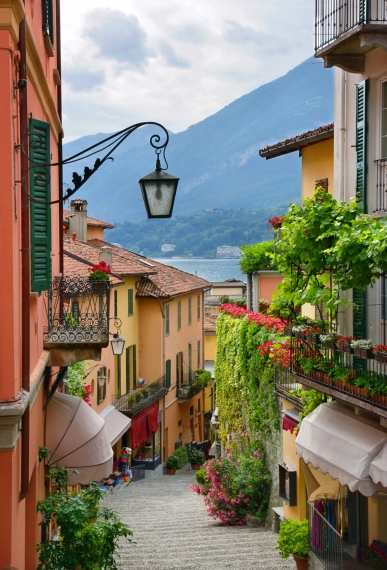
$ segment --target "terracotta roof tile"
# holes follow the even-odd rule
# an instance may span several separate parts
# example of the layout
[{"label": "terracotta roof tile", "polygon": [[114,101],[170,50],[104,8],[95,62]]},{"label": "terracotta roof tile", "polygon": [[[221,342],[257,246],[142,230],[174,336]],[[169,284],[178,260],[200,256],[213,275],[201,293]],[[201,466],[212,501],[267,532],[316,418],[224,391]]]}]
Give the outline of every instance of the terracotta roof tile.
[{"label": "terracotta roof tile", "polygon": [[89,243],[99,247],[106,246],[111,247],[114,252],[129,260],[146,265],[156,273],[151,275],[151,271],[147,271],[148,275],[148,280],[153,284],[153,290],[149,283],[136,293],[140,297],[145,297],[154,296],[149,293],[157,290],[160,297],[168,298],[187,293],[201,290],[209,288],[211,285],[208,281],[178,269],[139,255],[119,247],[97,239],[92,239]]},{"label": "terracotta roof tile", "polygon": [[[87,225],[101,227],[105,229],[113,229],[116,227],[115,226],[107,222],[96,219],[91,217],[87,217]],[[71,215],[71,212],[67,210],[63,210],[64,223],[68,226],[68,222]],[[79,201],[82,202],[84,201]]]},{"label": "terracotta roof tile", "polygon": [[291,138],[289,138],[271,145],[267,146],[259,151],[260,156],[264,158],[271,158],[299,150],[305,146],[317,143],[334,137],[334,123],[330,123],[330,124],[319,127],[313,130],[308,131]]},{"label": "terracotta roof tile", "polygon": [[[125,276],[145,276],[155,272],[156,270],[137,261],[123,257],[112,250],[112,270],[116,275]],[[64,250],[81,258],[93,264],[99,263],[100,246],[93,245],[89,243],[85,243],[78,240],[73,241],[71,237],[65,234],[64,239]],[[100,242],[104,245],[110,246],[110,244],[104,242]]]},{"label": "terracotta roof tile", "polygon": [[205,314],[204,329],[205,332],[216,332],[216,320],[218,315],[216,314]]},{"label": "terracotta roof tile", "polygon": [[[93,264],[66,251],[64,251],[64,275],[71,277],[87,277],[89,274],[88,268],[94,265]],[[124,282],[121,278],[113,273],[110,273],[110,279],[112,286],[123,284]]]}]

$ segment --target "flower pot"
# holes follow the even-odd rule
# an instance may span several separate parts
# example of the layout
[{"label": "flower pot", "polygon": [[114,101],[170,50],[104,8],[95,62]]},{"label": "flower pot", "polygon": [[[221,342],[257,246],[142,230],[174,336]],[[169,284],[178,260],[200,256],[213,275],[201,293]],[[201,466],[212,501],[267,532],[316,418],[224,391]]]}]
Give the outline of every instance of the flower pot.
[{"label": "flower pot", "polygon": [[354,351],[355,356],[357,356],[366,359],[372,359],[375,357],[374,356],[371,349],[363,348],[355,348]]},{"label": "flower pot", "polygon": [[148,393],[143,393],[143,397],[146,398],[148,398]]},{"label": "flower pot", "polygon": [[339,351],[350,354],[353,354],[354,352],[354,350],[350,345],[346,344],[340,344],[338,345]]},{"label": "flower pot", "polygon": [[200,469],[200,465],[198,464],[191,464],[192,469],[196,471]]},{"label": "flower pot", "polygon": [[342,389],[344,388],[343,383],[341,380],[334,380],[334,385],[338,388]]},{"label": "flower pot", "polygon": [[110,285],[110,281],[108,278],[107,280],[93,281],[89,281],[91,285],[92,290],[96,293],[101,293],[106,292]]},{"label": "flower pot", "polygon": [[319,344],[320,342],[320,335],[318,334],[308,334],[310,335],[306,335],[306,337],[305,337],[307,341],[313,344]]},{"label": "flower pot", "polygon": [[175,475],[176,471],[176,469],[174,468],[168,468],[168,474],[171,475]]},{"label": "flower pot", "polygon": [[374,353],[374,357],[375,361],[385,364],[387,364],[387,353],[384,353],[380,352],[378,353]]},{"label": "flower pot", "polygon": [[308,570],[308,557],[301,557],[294,554],[293,553],[293,557],[295,561],[297,570]]}]

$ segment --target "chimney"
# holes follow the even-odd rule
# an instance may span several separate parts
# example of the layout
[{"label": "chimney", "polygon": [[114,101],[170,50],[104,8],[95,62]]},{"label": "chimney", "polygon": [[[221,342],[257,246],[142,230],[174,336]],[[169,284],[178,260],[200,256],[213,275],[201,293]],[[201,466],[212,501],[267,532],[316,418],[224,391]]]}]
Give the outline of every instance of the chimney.
[{"label": "chimney", "polygon": [[107,265],[109,265],[112,271],[112,248],[108,246],[104,246],[100,248],[99,257],[99,261],[105,261]]},{"label": "chimney", "polygon": [[69,219],[69,234],[71,235],[75,232],[77,236],[77,239],[83,242],[87,242],[87,200],[75,199],[70,201],[71,213]]}]

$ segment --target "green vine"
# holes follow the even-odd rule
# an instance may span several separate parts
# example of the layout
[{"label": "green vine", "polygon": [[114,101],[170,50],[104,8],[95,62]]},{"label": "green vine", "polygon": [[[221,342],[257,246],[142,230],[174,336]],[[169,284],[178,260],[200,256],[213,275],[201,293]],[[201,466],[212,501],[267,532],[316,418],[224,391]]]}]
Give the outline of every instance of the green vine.
[{"label": "green vine", "polygon": [[274,367],[268,356],[261,356],[257,348],[270,340],[278,340],[279,335],[264,326],[259,326],[254,322],[250,323],[243,317],[236,318],[221,312],[217,320],[217,351],[215,369],[220,426],[219,435],[225,445],[227,436],[231,434],[238,438],[238,443],[245,447],[252,439],[262,439],[279,429],[279,415],[277,401],[274,389]]}]

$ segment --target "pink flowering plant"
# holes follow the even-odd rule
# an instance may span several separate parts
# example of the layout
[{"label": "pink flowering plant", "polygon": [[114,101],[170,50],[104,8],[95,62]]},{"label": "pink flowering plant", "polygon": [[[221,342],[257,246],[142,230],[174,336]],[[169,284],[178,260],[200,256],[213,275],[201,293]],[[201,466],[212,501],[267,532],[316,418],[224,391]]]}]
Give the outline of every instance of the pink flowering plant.
[{"label": "pink flowering plant", "polygon": [[271,481],[270,473],[264,463],[264,454],[258,449],[251,448],[240,456],[234,454],[227,448],[225,456],[219,459],[212,459],[205,464],[206,472],[202,482],[191,486],[192,491],[204,496],[204,500],[209,516],[220,521],[225,525],[245,525],[248,513],[264,517],[267,512],[270,497]]}]

